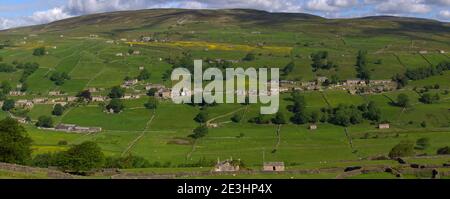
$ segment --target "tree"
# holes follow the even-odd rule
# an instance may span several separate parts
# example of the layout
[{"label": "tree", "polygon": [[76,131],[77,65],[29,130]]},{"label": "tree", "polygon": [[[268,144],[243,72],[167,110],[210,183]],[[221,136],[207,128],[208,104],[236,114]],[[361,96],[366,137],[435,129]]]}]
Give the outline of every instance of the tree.
[{"label": "tree", "polygon": [[208,133],[208,128],[204,125],[198,127],[193,130],[193,134],[189,136],[195,139],[198,139],[203,137],[207,135]]},{"label": "tree", "polygon": [[65,82],[65,80],[69,80],[71,79],[69,75],[65,72],[55,72],[50,76],[50,80],[54,82],[54,83],[56,83],[54,84],[59,86],[64,84]]},{"label": "tree", "polygon": [[148,96],[155,96],[155,95],[158,91],[158,89],[156,88],[152,88],[148,90],[147,95]]},{"label": "tree", "polygon": [[408,83],[408,78],[403,74],[397,74],[392,78],[397,84],[397,88],[400,89],[407,85]]},{"label": "tree", "polygon": [[141,70],[140,73],[136,78],[137,79],[140,81],[146,80],[150,79],[151,74],[150,73],[147,69],[143,69],[145,70]]},{"label": "tree", "polygon": [[120,98],[124,96],[125,90],[119,86],[116,86],[112,88],[109,94],[109,97],[113,99],[118,98]]},{"label": "tree", "polygon": [[447,147],[440,148],[437,150],[437,154],[440,155],[446,155],[450,154],[450,147],[446,146]]},{"label": "tree", "polygon": [[256,57],[254,53],[251,52],[247,54],[243,59],[245,61],[252,61],[256,59]]},{"label": "tree", "polygon": [[303,111],[295,113],[295,115],[291,118],[293,119],[291,119],[293,123],[298,124],[305,124],[309,122],[310,120],[310,118],[308,114],[307,114]]},{"label": "tree", "polygon": [[414,145],[412,142],[406,141],[402,141],[404,142],[401,142],[392,148],[389,154],[389,157],[392,158],[404,157],[411,156],[415,154],[414,149]]},{"label": "tree", "polygon": [[92,95],[90,91],[88,90],[84,90],[82,91],[76,95],[76,97],[84,99],[87,101],[92,101]]},{"label": "tree", "polygon": [[149,97],[148,101],[143,105],[148,109],[156,109],[158,105],[158,100],[154,97]]},{"label": "tree", "polygon": [[53,127],[53,119],[49,116],[40,116],[38,119],[37,123],[35,125],[38,127],[49,128]]},{"label": "tree", "polygon": [[357,77],[365,80],[369,80],[370,78],[370,72],[367,67],[367,51],[363,50],[359,50],[358,52],[356,64],[357,68]]},{"label": "tree", "polygon": [[105,162],[105,158],[103,153],[100,147],[94,142],[87,141],[80,144],[72,146],[71,148],[66,151],[61,153],[58,159],[58,163],[60,168],[66,171],[78,173],[83,173],[91,171],[95,169],[99,169],[103,166]]},{"label": "tree", "polygon": [[110,102],[106,107],[107,110],[113,110],[114,113],[120,113],[124,108],[124,106],[121,100],[119,99],[113,98]]},{"label": "tree", "polygon": [[419,100],[420,101],[423,103],[428,104],[432,104],[437,102],[441,99],[440,98],[439,94],[431,95],[430,93],[426,93],[422,95]]},{"label": "tree", "polygon": [[12,90],[12,86],[11,85],[8,81],[4,80],[6,81],[2,81],[1,85],[0,83],[0,88],[1,88],[3,93],[7,95]]},{"label": "tree", "polygon": [[4,101],[2,108],[3,111],[9,111],[15,107],[15,101],[12,99],[8,99]]},{"label": "tree", "polygon": [[28,90],[28,86],[27,82],[23,82],[21,87],[20,90],[22,92],[26,92]]},{"label": "tree", "polygon": [[416,143],[416,149],[423,150],[427,149],[428,147],[429,149],[430,143],[430,139],[428,138],[421,138],[417,140]]},{"label": "tree", "polygon": [[56,116],[61,116],[64,112],[65,108],[60,104],[56,104],[53,109],[52,114]]},{"label": "tree", "polygon": [[206,111],[202,110],[199,114],[198,113],[194,119],[196,121],[200,123],[205,123],[208,119],[208,113]]},{"label": "tree", "polygon": [[295,65],[294,61],[292,61],[288,63],[283,69],[283,71],[284,75],[288,75],[289,74],[294,70],[295,66]]},{"label": "tree", "polygon": [[33,51],[33,55],[36,56],[44,56],[46,54],[46,50],[45,47],[38,47],[40,48],[35,48]]},{"label": "tree", "polygon": [[19,164],[23,164],[30,160],[32,151],[31,147],[32,141],[28,136],[25,129],[21,126],[19,124],[15,119],[9,118],[0,121],[0,162],[14,163]]},{"label": "tree", "polygon": [[363,112],[363,117],[366,119],[373,121],[379,121],[381,118],[381,110],[376,104],[374,101],[370,101],[368,104],[364,104],[358,107],[359,110]]},{"label": "tree", "polygon": [[310,122],[314,123],[318,123],[320,119],[320,116],[318,111],[315,111],[311,113]]},{"label": "tree", "polygon": [[399,94],[397,97],[397,101],[396,105],[402,107],[406,108],[411,106],[409,98],[407,95],[402,93],[403,94]]},{"label": "tree", "polygon": [[231,119],[234,123],[239,123],[242,119],[242,115],[240,114],[234,114]]},{"label": "tree", "polygon": [[284,116],[282,112],[281,113],[280,111],[276,113],[275,118],[272,119],[272,123],[280,125],[281,124],[286,124],[286,121]]}]

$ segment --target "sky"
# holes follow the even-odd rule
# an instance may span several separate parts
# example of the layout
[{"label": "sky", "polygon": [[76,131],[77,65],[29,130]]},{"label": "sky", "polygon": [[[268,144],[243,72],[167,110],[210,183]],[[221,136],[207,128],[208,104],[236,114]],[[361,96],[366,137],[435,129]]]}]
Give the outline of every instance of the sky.
[{"label": "sky", "polygon": [[387,15],[426,18],[449,22],[450,20],[450,0],[0,0],[0,29],[6,29],[16,27],[48,23],[54,21],[76,16],[103,12],[127,10],[135,10],[153,8],[175,8],[208,9],[243,8],[265,10],[271,12],[291,12],[308,13],[330,18],[349,18],[380,15]]}]

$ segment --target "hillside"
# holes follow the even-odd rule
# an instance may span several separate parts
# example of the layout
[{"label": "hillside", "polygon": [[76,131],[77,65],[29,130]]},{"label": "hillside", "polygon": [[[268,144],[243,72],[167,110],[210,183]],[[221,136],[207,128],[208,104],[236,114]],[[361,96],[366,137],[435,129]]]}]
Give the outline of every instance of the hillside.
[{"label": "hillside", "polygon": [[[97,143],[107,157],[125,157],[130,154],[142,157],[150,162],[152,168],[143,171],[171,173],[183,171],[188,166],[193,174],[197,171],[210,172],[212,162],[229,158],[240,159],[251,169],[259,172],[263,161],[285,162],[289,171],[325,168],[344,168],[348,166],[398,166],[395,160],[388,160],[387,156],[393,147],[403,141],[414,143],[421,138],[430,141],[426,148],[413,149],[419,164],[441,165],[450,161],[449,156],[436,156],[437,150],[447,146],[450,139],[450,72],[447,65],[450,60],[450,24],[431,20],[382,16],[348,19],[327,19],[307,14],[277,13],[244,9],[214,10],[153,9],[106,13],[75,17],[43,25],[0,31],[0,62],[1,104],[8,104],[0,112],[0,119],[11,116],[21,121],[33,140],[33,155],[64,151],[74,145],[89,141]],[[260,104],[220,104],[205,107],[175,104],[166,96],[173,83],[167,78],[174,66],[191,63],[193,59],[203,59],[205,66],[252,67],[279,67],[282,73],[284,93],[280,97],[280,118],[276,121],[273,115],[260,116]],[[59,124],[72,124],[82,130],[71,132],[69,125],[63,125],[56,129],[35,127],[42,116],[49,116],[55,127]],[[305,102],[301,115],[292,108],[294,96],[302,96]],[[193,137],[193,131],[203,123],[209,124],[207,134],[202,137]],[[399,103],[399,96],[408,98],[405,103]],[[299,95],[291,95],[292,89],[300,91]],[[336,172],[322,177],[336,177]],[[113,100],[123,106],[111,105]],[[121,94],[112,93],[113,88]],[[367,113],[370,109],[376,116]]]}]

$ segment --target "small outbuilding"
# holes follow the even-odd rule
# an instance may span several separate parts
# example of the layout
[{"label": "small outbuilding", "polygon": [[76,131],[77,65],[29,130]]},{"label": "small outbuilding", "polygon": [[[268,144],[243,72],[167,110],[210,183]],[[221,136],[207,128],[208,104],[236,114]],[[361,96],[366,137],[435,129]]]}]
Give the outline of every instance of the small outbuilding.
[{"label": "small outbuilding", "polygon": [[389,129],[390,128],[390,124],[386,123],[382,123],[384,124],[379,124],[378,127],[380,129]]},{"label": "small outbuilding", "polygon": [[215,166],[214,171],[217,172],[232,172],[239,171],[240,167],[239,166],[239,162],[237,161],[230,160],[226,160],[221,162],[219,160]]},{"label": "small outbuilding", "polygon": [[318,128],[316,124],[310,124],[309,127],[310,130],[317,130],[317,128]]},{"label": "small outbuilding", "polygon": [[284,162],[265,162],[263,165],[263,171],[269,171],[274,172],[285,171],[285,167]]}]

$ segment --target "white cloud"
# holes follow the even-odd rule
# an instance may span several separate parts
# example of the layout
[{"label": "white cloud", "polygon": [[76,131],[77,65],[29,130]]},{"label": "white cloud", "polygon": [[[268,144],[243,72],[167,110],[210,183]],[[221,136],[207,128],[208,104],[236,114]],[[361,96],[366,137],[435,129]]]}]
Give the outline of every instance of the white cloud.
[{"label": "white cloud", "polygon": [[450,20],[450,10],[443,10],[439,13],[438,17],[445,20]]},{"label": "white cloud", "polygon": [[67,13],[61,8],[54,8],[46,11],[42,11],[36,12],[32,15],[33,16],[27,17],[36,24],[44,23],[48,23],[54,21],[64,19],[72,16]]},{"label": "white cloud", "polygon": [[359,4],[358,0],[310,0],[306,2],[306,7],[308,10],[319,11],[324,11],[328,12],[341,10],[341,9],[355,6]]},{"label": "white cloud", "polygon": [[383,1],[380,3],[375,7],[376,11],[383,13],[392,14],[412,13],[423,14],[430,12],[432,8],[431,7],[430,5],[425,4],[425,2],[420,0],[386,0],[388,1]]}]

